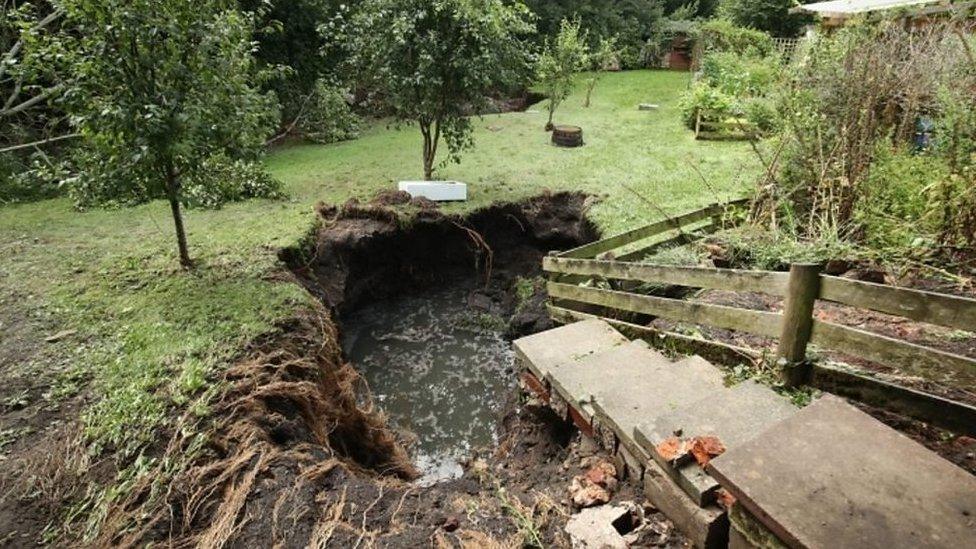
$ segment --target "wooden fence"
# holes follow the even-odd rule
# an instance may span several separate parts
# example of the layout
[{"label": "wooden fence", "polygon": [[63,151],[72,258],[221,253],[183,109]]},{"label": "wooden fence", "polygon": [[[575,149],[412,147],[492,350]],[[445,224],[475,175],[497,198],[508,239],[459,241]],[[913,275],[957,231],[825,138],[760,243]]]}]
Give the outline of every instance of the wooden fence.
[{"label": "wooden fence", "polygon": [[696,114],[695,127],[695,139],[702,140],[744,140],[755,139],[759,134],[752,124],[738,118],[730,119],[729,114],[703,109],[699,109]]},{"label": "wooden fence", "polygon": [[[713,205],[699,210],[544,258],[543,268],[549,275],[548,289],[554,315],[565,320],[590,317],[598,311],[625,312],[739,331],[778,339],[777,362],[785,385],[810,384],[872,404],[902,412],[954,431],[976,436],[976,407],[960,403],[810,360],[806,349],[810,345],[894,367],[901,372],[942,381],[952,380],[976,384],[976,359],[815,318],[814,306],[817,299],[965,331],[976,331],[976,300],[951,295],[901,288],[823,275],[816,264],[794,264],[788,273],[636,263],[621,259],[639,257],[632,253],[610,259],[599,259],[644,238],[719,215],[729,205]],[[782,312],[767,312],[601,288],[580,286],[575,283],[589,278],[732,291],[758,292],[784,298]]]}]

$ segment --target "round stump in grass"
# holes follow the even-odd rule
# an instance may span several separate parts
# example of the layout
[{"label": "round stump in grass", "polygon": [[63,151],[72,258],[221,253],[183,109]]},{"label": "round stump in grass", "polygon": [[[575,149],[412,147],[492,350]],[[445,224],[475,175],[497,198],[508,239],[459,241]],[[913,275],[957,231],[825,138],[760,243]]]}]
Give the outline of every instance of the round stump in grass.
[{"label": "round stump in grass", "polygon": [[554,145],[562,147],[578,147],[583,145],[582,129],[576,126],[558,125],[553,128],[551,141]]}]

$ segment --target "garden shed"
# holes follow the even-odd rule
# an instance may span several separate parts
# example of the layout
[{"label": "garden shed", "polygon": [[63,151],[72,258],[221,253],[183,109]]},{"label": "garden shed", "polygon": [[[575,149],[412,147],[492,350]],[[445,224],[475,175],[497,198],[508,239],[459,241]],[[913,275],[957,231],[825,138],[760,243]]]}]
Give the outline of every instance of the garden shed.
[{"label": "garden shed", "polygon": [[905,17],[915,19],[944,14],[969,6],[973,3],[961,3],[951,4],[938,0],[831,0],[802,5],[792,8],[790,13],[806,13],[820,16],[820,26],[828,28],[842,27],[851,18],[868,14],[896,10],[900,10],[904,12]]}]

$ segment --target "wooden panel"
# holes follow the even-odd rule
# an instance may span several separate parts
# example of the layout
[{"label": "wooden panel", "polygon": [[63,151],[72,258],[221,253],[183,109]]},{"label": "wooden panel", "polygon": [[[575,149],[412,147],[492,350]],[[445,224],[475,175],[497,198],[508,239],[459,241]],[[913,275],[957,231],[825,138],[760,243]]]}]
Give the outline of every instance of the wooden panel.
[{"label": "wooden panel", "polygon": [[893,366],[905,373],[921,376],[931,380],[976,382],[976,359],[969,358],[854,328],[827,322],[815,320],[811,342],[826,349],[834,350],[882,364]]},{"label": "wooden panel", "polygon": [[697,224],[690,228],[686,227],[683,232],[679,232],[673,236],[647,244],[623,254],[613,258],[618,261],[636,261],[661,250],[686,245],[702,239],[707,235],[718,231],[719,227],[711,221],[705,224]]},{"label": "wooden panel", "polygon": [[678,228],[684,225],[705,219],[721,212],[721,206],[714,205],[676,217],[660,221],[622,233],[557,254],[561,257],[580,258],[591,258],[601,253],[615,249],[625,245],[669,230]]},{"label": "wooden panel", "polygon": [[976,300],[967,298],[932,292],[901,288],[866,282],[850,280],[831,276],[822,276],[820,298],[852,306],[905,317],[915,320],[970,331],[976,331]]},{"label": "wooden panel", "polygon": [[652,296],[641,295],[609,290],[582,287],[551,282],[546,286],[550,297],[599,305],[614,309],[663,317],[673,320],[707,325],[715,327],[731,329],[771,337],[778,337],[782,318],[779,314]]},{"label": "wooden panel", "polygon": [[825,364],[815,363],[813,367],[813,375],[811,384],[819,389],[924,421],[955,433],[976,437],[976,407],[908,388],[889,383],[882,380],[835,368]]},{"label": "wooden panel", "polygon": [[615,279],[734,291],[760,292],[780,296],[785,294],[788,278],[788,273],[695,267],[671,266],[614,261],[551,257],[544,257],[543,266],[544,271],[578,275],[598,276],[611,279]]}]

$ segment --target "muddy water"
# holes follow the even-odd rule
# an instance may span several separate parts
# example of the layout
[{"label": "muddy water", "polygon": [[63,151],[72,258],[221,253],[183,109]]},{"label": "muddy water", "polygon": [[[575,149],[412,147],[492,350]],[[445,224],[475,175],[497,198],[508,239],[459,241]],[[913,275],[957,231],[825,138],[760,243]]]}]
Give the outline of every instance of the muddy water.
[{"label": "muddy water", "polygon": [[477,448],[494,444],[501,408],[515,386],[514,357],[510,344],[501,335],[501,318],[471,308],[468,304],[469,289],[465,286],[447,285],[421,294],[373,303],[361,308],[343,319],[345,353],[368,382],[376,403],[386,412],[393,425],[417,437],[410,453],[423,475],[420,482],[427,484],[459,476],[462,471],[460,463]]}]

